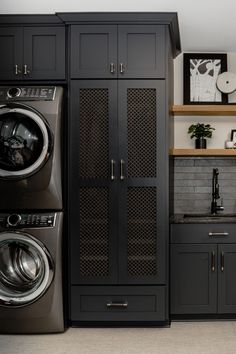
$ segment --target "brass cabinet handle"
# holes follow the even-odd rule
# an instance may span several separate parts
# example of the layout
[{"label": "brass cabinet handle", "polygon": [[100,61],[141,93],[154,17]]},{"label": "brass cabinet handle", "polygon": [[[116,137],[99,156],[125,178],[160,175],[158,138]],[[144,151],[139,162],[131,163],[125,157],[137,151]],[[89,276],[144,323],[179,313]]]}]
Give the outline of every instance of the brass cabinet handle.
[{"label": "brass cabinet handle", "polygon": [[30,73],[30,70],[29,70],[27,65],[25,63],[24,65],[24,75],[26,75]]},{"label": "brass cabinet handle", "polygon": [[110,64],[110,73],[114,74],[115,72],[115,65],[112,61]]},{"label": "brass cabinet handle", "polygon": [[224,272],[224,253],[222,250],[221,255],[221,271]]},{"label": "brass cabinet handle", "polygon": [[109,302],[105,305],[107,305],[107,308],[127,308],[128,306],[128,302]]},{"label": "brass cabinet handle", "polygon": [[124,65],[123,63],[120,63],[120,73],[123,74],[125,70]]},{"label": "brass cabinet handle", "polygon": [[120,161],[120,179],[122,182],[125,178],[125,171],[124,173],[125,162],[122,158]]},{"label": "brass cabinet handle", "polygon": [[208,235],[212,237],[227,236],[230,234],[227,232],[209,232]]},{"label": "brass cabinet handle", "polygon": [[115,160],[113,159],[111,159],[111,181],[114,181],[115,179]]},{"label": "brass cabinet handle", "polygon": [[211,269],[213,273],[215,270],[215,253],[213,250],[211,253]]},{"label": "brass cabinet handle", "polygon": [[15,75],[21,74],[21,70],[19,68],[17,64],[15,64],[14,69]]}]

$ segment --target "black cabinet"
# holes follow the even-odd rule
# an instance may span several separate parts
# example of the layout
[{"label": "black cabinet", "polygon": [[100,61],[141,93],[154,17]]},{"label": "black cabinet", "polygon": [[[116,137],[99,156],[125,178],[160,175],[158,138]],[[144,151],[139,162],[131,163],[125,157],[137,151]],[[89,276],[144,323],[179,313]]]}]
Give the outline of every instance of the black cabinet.
[{"label": "black cabinet", "polygon": [[27,27],[0,27],[0,45],[1,49],[0,64],[0,80],[35,80],[58,79],[65,79],[65,31],[64,27],[56,26],[47,27],[43,26],[35,27],[31,26]]},{"label": "black cabinet", "polygon": [[[236,256],[236,243],[228,243],[235,242],[236,236],[236,227],[232,224],[217,224],[207,225],[193,224],[191,225],[172,225],[172,240],[171,251],[171,312],[173,315],[196,314],[236,314],[236,287],[235,278]],[[197,232],[199,235],[200,243],[196,243]]]},{"label": "black cabinet", "polygon": [[[164,140],[165,122],[165,81],[131,80],[82,80],[71,82],[70,166],[70,195],[71,279],[72,285],[71,292],[72,308],[71,317],[72,321],[98,320],[98,318],[105,321],[115,320],[134,321],[149,320],[163,321],[168,319],[166,294],[167,272],[166,273],[168,223],[167,202],[168,198],[167,187],[167,170],[158,168],[166,164],[167,157]],[[104,297],[93,294],[91,302],[101,301],[102,311],[99,316],[91,309],[82,311],[80,295],[84,291],[84,285],[96,285]],[[115,315],[117,308],[107,308],[106,302],[111,294],[117,302],[128,296],[127,289],[123,287],[123,297],[119,297],[121,286],[135,285],[126,309]],[[142,303],[140,285],[156,285],[154,297],[150,297],[152,310],[145,306],[138,309]],[[113,293],[109,293],[108,285],[113,285]],[[132,310],[132,301],[138,308]],[[156,292],[160,303],[155,302]]]},{"label": "black cabinet", "polygon": [[165,34],[166,28],[162,25],[75,25],[71,27],[71,78],[118,78],[122,79],[133,78],[165,78],[165,66],[166,50],[165,45],[166,39]]},{"label": "black cabinet", "polygon": [[164,284],[166,279],[165,269],[166,259],[166,246],[167,228],[164,221],[168,218],[165,207],[166,199],[166,180],[165,171],[160,172],[157,164],[165,164],[165,148],[163,132],[165,128],[165,106],[157,103],[165,101],[165,81],[132,80],[118,81],[91,80],[89,81],[72,81],[71,86],[72,97],[71,108],[71,168],[73,172],[71,179],[71,203],[72,231],[71,248],[72,256],[71,260],[72,284]]},{"label": "black cabinet", "polygon": [[91,14],[60,14],[61,18],[69,24],[70,44],[70,88],[69,209],[70,257],[70,317],[72,324],[90,322],[145,322],[166,324],[169,320],[168,305],[168,276],[169,194],[168,190],[169,170],[169,149],[172,142],[171,128],[169,124],[169,105],[172,101],[172,91],[173,57],[178,45],[173,36],[178,30],[176,15],[163,18],[163,14],[152,14],[95,13]]}]

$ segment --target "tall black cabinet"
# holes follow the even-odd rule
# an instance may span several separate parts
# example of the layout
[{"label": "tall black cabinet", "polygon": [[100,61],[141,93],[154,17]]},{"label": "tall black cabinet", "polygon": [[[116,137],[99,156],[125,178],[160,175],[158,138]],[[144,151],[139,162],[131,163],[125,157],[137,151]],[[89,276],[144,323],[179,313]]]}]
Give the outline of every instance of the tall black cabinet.
[{"label": "tall black cabinet", "polygon": [[[164,220],[166,211],[161,206],[161,202],[165,197],[165,189],[158,188],[165,183],[157,165],[164,166],[165,145],[163,133],[165,129],[165,108],[163,104],[158,107],[158,102],[163,102],[165,95],[165,81],[129,80],[120,81],[112,80],[86,80],[71,82],[72,102],[72,116],[81,118],[77,120],[72,120],[71,130],[72,160],[73,180],[74,184],[72,200],[75,220],[78,220],[79,237],[72,240],[72,278],[76,282],[92,283],[96,282],[110,284],[114,282],[126,284],[161,283],[165,283],[165,243],[162,236],[166,231],[164,226],[157,219]],[[80,267],[77,266],[79,256]]]},{"label": "tall black cabinet", "polygon": [[168,323],[168,275],[169,163],[168,152],[173,143],[169,111],[172,102],[173,82],[173,59],[180,50],[178,26],[176,13],[101,14],[57,14],[69,25],[70,41],[70,108],[69,187],[70,269],[71,280],[70,299],[70,317],[72,325],[84,323],[147,323],[164,324]]}]

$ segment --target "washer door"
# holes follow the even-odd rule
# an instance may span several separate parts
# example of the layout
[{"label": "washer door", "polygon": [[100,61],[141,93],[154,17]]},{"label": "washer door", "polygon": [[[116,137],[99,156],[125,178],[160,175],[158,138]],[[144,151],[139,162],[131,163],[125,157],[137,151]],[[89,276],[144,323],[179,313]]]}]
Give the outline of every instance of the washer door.
[{"label": "washer door", "polygon": [[0,178],[13,178],[17,179],[25,177],[35,172],[45,163],[49,156],[50,149],[52,144],[52,135],[44,118],[36,111],[25,105],[15,104],[8,104],[0,106]]},{"label": "washer door", "polygon": [[13,307],[25,306],[37,300],[43,295],[50,285],[53,279],[54,273],[54,268],[53,261],[51,256],[43,244],[38,240],[28,234],[16,232],[4,232],[0,234],[0,305],[4,306]]}]

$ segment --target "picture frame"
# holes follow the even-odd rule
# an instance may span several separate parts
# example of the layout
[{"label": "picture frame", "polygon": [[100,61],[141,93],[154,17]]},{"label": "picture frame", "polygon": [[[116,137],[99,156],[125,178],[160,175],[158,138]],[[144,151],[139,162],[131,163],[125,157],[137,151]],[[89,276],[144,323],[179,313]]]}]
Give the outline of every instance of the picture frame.
[{"label": "picture frame", "polygon": [[218,90],[216,83],[218,75],[223,72],[227,71],[227,54],[207,53],[184,53],[183,75],[184,83],[184,104],[228,104],[228,95],[223,93]]},{"label": "picture frame", "polygon": [[231,141],[235,143],[233,144],[236,144],[236,130],[231,130]]}]

